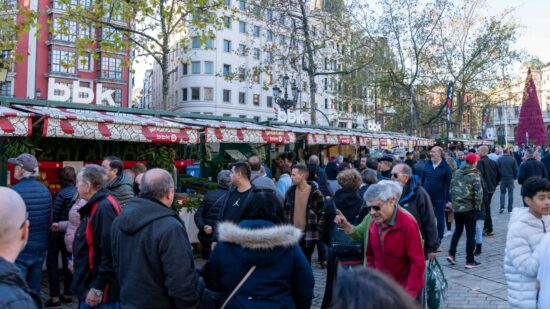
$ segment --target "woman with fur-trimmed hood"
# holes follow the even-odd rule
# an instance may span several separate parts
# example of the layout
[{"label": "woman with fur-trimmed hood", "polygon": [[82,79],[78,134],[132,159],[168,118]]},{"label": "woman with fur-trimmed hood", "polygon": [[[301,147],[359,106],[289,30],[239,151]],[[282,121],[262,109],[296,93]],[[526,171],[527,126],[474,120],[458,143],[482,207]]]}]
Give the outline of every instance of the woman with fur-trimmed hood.
[{"label": "woman with fur-trimmed hood", "polygon": [[218,225],[219,241],[202,270],[204,280],[208,289],[221,293],[221,302],[224,302],[239,283],[255,265],[256,267],[249,277],[230,300],[225,308],[260,308],[264,309],[273,308],[310,308],[313,296],[314,280],[311,268],[298,244],[303,234],[300,230],[286,223],[281,203],[271,191],[253,192],[252,203],[245,204],[239,224],[225,222]]}]

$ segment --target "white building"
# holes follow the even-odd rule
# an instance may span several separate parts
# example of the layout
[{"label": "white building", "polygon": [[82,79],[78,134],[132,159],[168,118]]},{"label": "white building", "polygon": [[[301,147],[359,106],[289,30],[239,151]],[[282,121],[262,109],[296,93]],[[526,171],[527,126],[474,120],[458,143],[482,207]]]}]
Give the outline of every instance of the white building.
[{"label": "white building", "polygon": [[[290,65],[287,59],[281,60],[278,54],[294,49],[299,52],[304,49],[300,39],[290,35],[295,22],[287,15],[261,9],[262,18],[256,18],[248,12],[247,1],[228,1],[237,11],[235,18],[225,20],[225,28],[218,31],[214,39],[201,46],[198,37],[193,37],[193,32],[189,33],[190,45],[186,51],[180,49],[170,62],[178,71],[169,78],[170,89],[168,109],[181,112],[254,119],[264,121],[276,119],[278,106],[274,101],[273,86],[282,87],[284,75],[289,77],[287,90],[289,97],[293,97],[291,89],[294,84],[299,91],[297,111],[310,113],[309,107],[310,97],[307,73],[301,70],[301,64]],[[363,124],[356,124],[365,118],[353,113],[351,109],[337,113],[334,101],[338,90],[337,75],[316,76],[317,91],[315,95],[317,108],[317,124],[352,128]],[[337,71],[340,67],[334,56],[345,50],[335,42],[327,42],[326,47],[315,54],[319,72]],[[160,66],[155,63],[152,75],[153,84],[152,91],[153,102],[162,102],[162,82]],[[310,25],[314,35],[322,30],[323,25]],[[255,68],[264,68],[259,74],[254,73]],[[305,117],[309,123],[309,115]]]},{"label": "white building", "polygon": [[142,89],[142,91],[139,104],[139,108],[145,109],[149,109],[153,108],[152,101],[153,103],[153,69],[149,69],[145,71]]},{"label": "white building", "polygon": [[[515,135],[517,130],[523,95],[528,68],[527,65],[520,70],[512,91],[511,99],[499,104],[493,111],[493,118],[492,116],[495,138],[496,140],[505,141],[512,144],[515,140]],[[548,135],[550,136],[550,65],[541,65],[539,66],[531,67],[531,71],[537,90],[538,98],[544,121]]]}]

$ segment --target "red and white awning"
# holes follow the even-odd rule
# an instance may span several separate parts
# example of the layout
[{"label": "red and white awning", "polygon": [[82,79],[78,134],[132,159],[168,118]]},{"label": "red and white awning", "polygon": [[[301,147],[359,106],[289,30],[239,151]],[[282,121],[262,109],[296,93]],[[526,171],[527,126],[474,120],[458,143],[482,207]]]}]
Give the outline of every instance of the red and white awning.
[{"label": "red and white awning", "polygon": [[296,142],[296,136],[294,132],[261,125],[250,122],[229,121],[185,118],[173,118],[174,121],[204,127],[205,139],[205,143],[239,143],[262,144],[287,144]]},{"label": "red and white awning", "polygon": [[3,106],[0,106],[0,136],[31,136],[32,132],[32,113],[27,113],[23,112]]},{"label": "red and white awning", "polygon": [[16,108],[42,115],[46,117],[44,121],[43,132],[44,137],[76,138],[83,139],[141,142],[165,143],[174,144],[195,144],[200,142],[198,128],[169,121],[155,116],[122,113],[118,113],[90,110],[81,110],[62,108],[20,105],[12,105]]}]

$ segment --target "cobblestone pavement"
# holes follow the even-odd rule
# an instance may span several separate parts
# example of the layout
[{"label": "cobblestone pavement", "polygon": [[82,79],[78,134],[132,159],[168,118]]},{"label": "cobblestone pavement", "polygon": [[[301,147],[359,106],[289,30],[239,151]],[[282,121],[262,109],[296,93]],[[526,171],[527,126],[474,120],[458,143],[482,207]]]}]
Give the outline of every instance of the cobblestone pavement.
[{"label": "cobblestone pavement", "polygon": [[[508,308],[506,282],[503,271],[503,262],[507,228],[509,213],[499,214],[500,196],[500,191],[498,187],[492,199],[491,207],[495,236],[483,237],[483,251],[481,255],[475,258],[483,264],[477,268],[469,270],[464,269],[465,257],[465,231],[457,247],[457,265],[453,266],[449,265],[446,258],[450,244],[451,236],[443,239],[443,250],[438,257],[439,261],[443,268],[449,284],[447,299],[445,308],[474,308],[483,309]],[[324,291],[326,278],[326,270],[319,267],[316,260],[317,253],[315,253],[312,267],[316,282],[313,303],[313,308],[320,308]],[[42,301],[47,301],[49,297],[46,272],[44,273],[42,291]],[[514,207],[521,207],[520,189],[516,182],[514,198]],[[63,305],[65,309],[75,309],[79,307],[74,302],[71,306]],[[198,257],[195,264],[200,267],[204,262]]]}]

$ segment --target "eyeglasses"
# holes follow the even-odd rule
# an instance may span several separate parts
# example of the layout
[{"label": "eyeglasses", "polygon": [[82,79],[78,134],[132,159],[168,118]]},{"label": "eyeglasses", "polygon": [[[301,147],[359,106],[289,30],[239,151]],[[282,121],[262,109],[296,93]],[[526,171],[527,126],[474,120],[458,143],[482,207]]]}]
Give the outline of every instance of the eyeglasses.
[{"label": "eyeglasses", "polygon": [[406,174],[398,173],[391,173],[392,178],[397,178],[401,175],[405,175]]},{"label": "eyeglasses", "polygon": [[20,230],[23,229],[23,228],[25,224],[28,219],[28,212],[25,212],[25,218],[20,226],[19,230],[20,228]]},{"label": "eyeglasses", "polygon": [[375,210],[373,211],[378,212],[381,210],[381,206],[375,205],[371,205],[373,206],[366,206],[366,207],[369,213],[370,212],[372,211],[370,210]]}]

